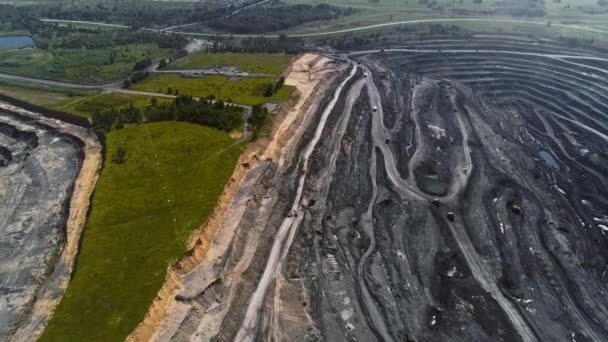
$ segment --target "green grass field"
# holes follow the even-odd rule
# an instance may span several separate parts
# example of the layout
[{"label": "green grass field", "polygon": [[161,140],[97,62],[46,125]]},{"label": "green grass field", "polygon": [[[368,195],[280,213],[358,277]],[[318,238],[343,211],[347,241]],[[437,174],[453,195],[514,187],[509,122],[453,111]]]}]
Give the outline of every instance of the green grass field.
[{"label": "green grass field", "polygon": [[[104,168],[95,190],[91,211],[86,227],[74,277],[40,341],[122,341],[143,318],[163,282],[168,265],[184,253],[188,236],[210,215],[230,175],[242,150],[242,145],[237,145],[218,153],[235,142],[227,133],[194,124],[175,122],[163,122],[133,126],[107,133],[107,148]],[[124,164],[111,163],[111,158],[120,146],[127,152]]]},{"label": "green grass field", "polygon": [[169,87],[176,89],[183,95],[191,95],[197,97],[206,97],[210,95],[214,95],[219,99],[226,101],[231,100],[235,103],[247,105],[259,104],[274,101],[280,102],[287,100],[293,91],[293,87],[287,86],[283,86],[277,93],[270,97],[264,97],[263,94],[267,84],[274,82],[274,78],[248,78],[232,81],[223,76],[210,76],[203,78],[185,78],[178,75],[167,74],[169,75],[157,75],[151,76],[141,82],[134,84],[131,88],[137,90],[165,93]]},{"label": "green grass field", "polygon": [[221,65],[239,66],[242,71],[254,73],[277,75],[281,74],[290,61],[292,56],[283,54],[237,53],[214,53],[198,52],[180,59],[168,65],[165,69],[176,69],[181,70],[206,68]]},{"label": "green grass field", "polygon": [[[138,61],[147,57],[158,58],[170,54],[170,50],[158,48],[155,44],[133,44],[129,45],[110,48],[86,50],[82,49],[68,49],[42,50],[33,48],[1,52],[0,57],[0,71],[24,76],[89,83],[112,81],[127,76],[131,73],[133,65]],[[110,56],[113,50],[116,54],[115,60],[111,61]]]}]

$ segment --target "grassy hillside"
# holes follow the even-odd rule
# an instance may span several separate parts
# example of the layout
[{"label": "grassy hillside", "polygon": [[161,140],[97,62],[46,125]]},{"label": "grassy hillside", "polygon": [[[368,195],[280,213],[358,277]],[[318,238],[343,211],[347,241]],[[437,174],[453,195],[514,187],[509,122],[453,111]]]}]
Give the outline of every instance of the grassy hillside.
[{"label": "grassy hillside", "polygon": [[178,75],[159,75],[151,76],[143,81],[133,85],[131,89],[165,93],[169,87],[174,91],[177,89],[181,95],[191,95],[197,97],[205,97],[212,95],[219,99],[226,101],[231,100],[235,103],[247,105],[251,105],[265,103],[271,101],[283,101],[289,98],[293,91],[293,87],[285,86],[279,91],[271,97],[264,97],[263,95],[267,85],[274,82],[274,78],[247,78],[233,81],[224,76],[210,76],[203,78],[185,78]]},{"label": "grassy hillside", "polygon": [[195,69],[206,68],[221,65],[239,66],[242,71],[253,73],[257,73],[277,75],[281,74],[291,59],[291,55],[279,54],[237,53],[214,53],[198,52],[180,59],[168,65],[165,69],[177,69],[181,70],[188,69]]},{"label": "grassy hillside", "polygon": [[[90,216],[86,228],[74,278],[40,341],[122,341],[143,318],[162,283],[169,264],[184,253],[186,241],[191,232],[207,219],[232,172],[241,150],[241,146],[234,146],[218,154],[235,141],[226,133],[198,125],[174,122],[163,122],[133,126],[108,133],[105,164],[94,194]],[[127,153],[121,165],[111,161],[120,147]]]}]

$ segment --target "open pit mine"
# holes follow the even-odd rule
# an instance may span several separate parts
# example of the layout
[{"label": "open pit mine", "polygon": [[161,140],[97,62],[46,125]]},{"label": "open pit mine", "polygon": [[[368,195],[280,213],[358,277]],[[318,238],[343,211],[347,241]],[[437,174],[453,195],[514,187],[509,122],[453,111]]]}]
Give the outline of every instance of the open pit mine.
[{"label": "open pit mine", "polygon": [[450,39],[409,42],[404,46],[326,56],[305,55],[296,61],[286,81],[300,90],[299,102],[281,115],[272,141],[250,158],[227,207],[221,213],[215,235],[199,237],[190,253],[177,264],[146,319],[129,339],[168,341],[516,341],[608,341],[608,239],[608,61],[601,52],[565,47],[553,41],[510,37],[480,36],[473,39]]},{"label": "open pit mine", "polygon": [[73,267],[81,231],[85,221],[90,196],[100,164],[100,146],[96,137],[89,134],[87,130],[0,102],[0,299],[0,341],[34,341],[66,288]]},{"label": "open pit mine", "polygon": [[[271,137],[249,144],[210,221],[193,237],[190,251],[169,270],[166,281],[144,320],[127,339],[137,341],[608,341],[608,56],[605,52],[565,46],[551,40],[486,35],[463,39],[413,41],[381,49],[328,55],[308,54],[296,58],[284,82],[297,88],[298,97],[280,107]],[[100,144],[82,128],[7,106],[0,108],[0,309],[0,340],[30,341],[37,337],[68,283],[91,194],[100,166]]]}]

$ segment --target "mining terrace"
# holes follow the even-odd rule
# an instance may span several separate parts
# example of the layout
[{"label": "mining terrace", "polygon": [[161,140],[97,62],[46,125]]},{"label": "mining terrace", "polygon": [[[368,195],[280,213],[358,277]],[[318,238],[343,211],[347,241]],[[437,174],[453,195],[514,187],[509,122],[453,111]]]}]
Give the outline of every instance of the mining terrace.
[{"label": "mining terrace", "polygon": [[316,90],[304,96],[274,132],[290,132],[268,150],[259,149],[257,161],[244,173],[213,239],[200,254],[195,247],[173,276],[174,287],[158,296],[164,303],[130,339],[168,341],[232,340],[325,341],[597,341],[608,340],[607,254],[608,208],[608,60],[603,52],[566,47],[554,41],[518,37],[480,36],[472,38],[413,41],[400,46],[316,57],[302,56],[287,79],[288,84],[307,74]]}]

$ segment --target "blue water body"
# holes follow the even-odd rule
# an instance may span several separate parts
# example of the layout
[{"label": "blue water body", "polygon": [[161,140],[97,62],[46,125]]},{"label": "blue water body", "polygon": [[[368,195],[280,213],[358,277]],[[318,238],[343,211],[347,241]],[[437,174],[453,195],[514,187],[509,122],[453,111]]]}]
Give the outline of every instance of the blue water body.
[{"label": "blue water body", "polygon": [[27,47],[34,46],[34,43],[31,37],[27,36],[7,36],[5,37],[0,37],[0,48],[22,48]]},{"label": "blue water body", "polygon": [[556,169],[559,169],[559,164],[558,166],[557,162],[553,156],[548,152],[544,150],[543,150],[539,152],[539,154],[541,157],[549,167]]}]

